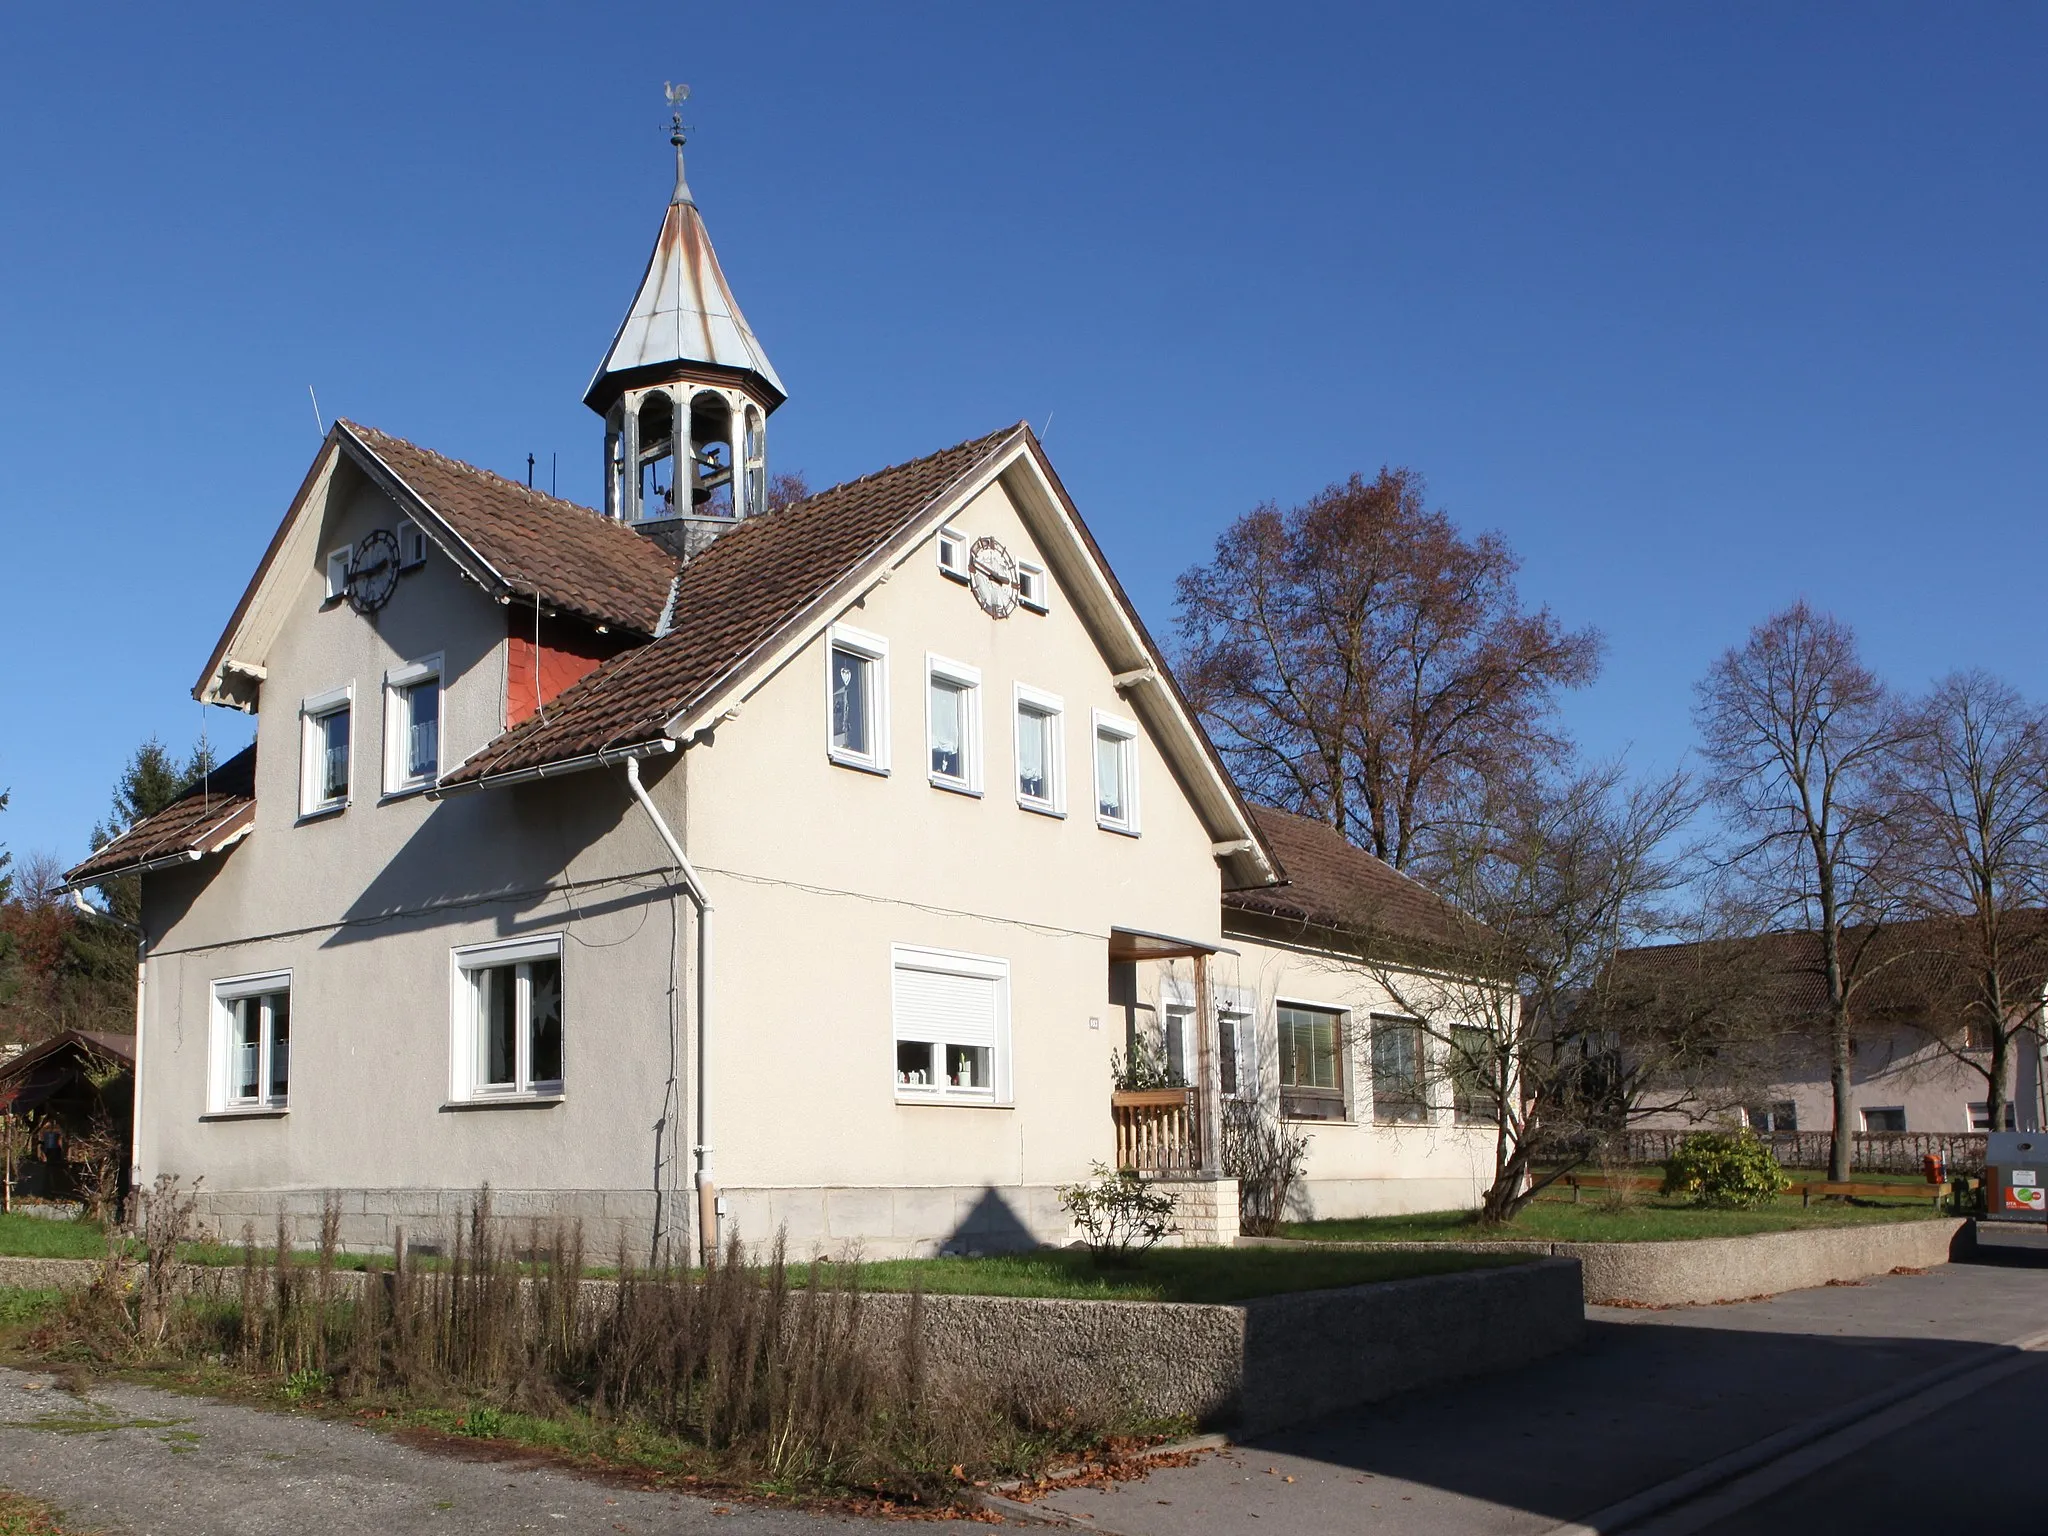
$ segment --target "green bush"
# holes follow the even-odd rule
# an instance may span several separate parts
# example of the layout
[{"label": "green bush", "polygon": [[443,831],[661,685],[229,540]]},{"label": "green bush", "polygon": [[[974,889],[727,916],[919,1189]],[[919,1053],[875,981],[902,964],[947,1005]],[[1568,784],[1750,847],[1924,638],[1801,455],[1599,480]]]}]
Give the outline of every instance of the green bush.
[{"label": "green bush", "polygon": [[1787,1188],[1790,1182],[1769,1149],[1753,1132],[1745,1128],[1731,1133],[1703,1132],[1685,1137],[1665,1164],[1664,1193],[1690,1196],[1696,1206],[1726,1209],[1747,1209],[1767,1205]]}]

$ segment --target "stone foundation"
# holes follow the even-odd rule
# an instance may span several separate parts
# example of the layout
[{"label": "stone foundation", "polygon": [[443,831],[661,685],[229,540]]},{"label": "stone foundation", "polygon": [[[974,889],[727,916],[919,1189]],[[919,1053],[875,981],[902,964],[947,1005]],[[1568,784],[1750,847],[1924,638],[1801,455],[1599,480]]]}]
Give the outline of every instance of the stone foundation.
[{"label": "stone foundation", "polygon": [[[1008,1252],[1070,1242],[1075,1235],[1051,1185],[886,1188],[722,1189],[726,1232],[763,1249],[781,1232],[792,1257],[887,1258]],[[477,1192],[465,1189],[215,1190],[201,1186],[196,1217],[201,1234],[219,1241],[239,1242],[246,1224],[267,1247],[282,1214],[295,1247],[316,1244],[329,1195],[340,1205],[339,1244],[346,1252],[390,1252],[401,1229],[409,1246],[446,1246],[468,1221]],[[695,1242],[695,1194],[691,1189],[660,1199],[645,1191],[492,1189],[492,1211],[515,1245],[535,1228],[580,1223],[586,1252],[594,1263],[623,1246],[636,1257],[651,1253],[658,1224],[677,1241]],[[1231,1184],[1229,1218],[1234,1236],[1235,1186]]]},{"label": "stone foundation", "polygon": [[1161,1178],[1154,1186],[1161,1192],[1172,1196],[1176,1203],[1173,1229],[1167,1240],[1170,1245],[1189,1246],[1234,1246],[1240,1233],[1239,1191],[1235,1179],[1223,1178],[1174,1180]]}]

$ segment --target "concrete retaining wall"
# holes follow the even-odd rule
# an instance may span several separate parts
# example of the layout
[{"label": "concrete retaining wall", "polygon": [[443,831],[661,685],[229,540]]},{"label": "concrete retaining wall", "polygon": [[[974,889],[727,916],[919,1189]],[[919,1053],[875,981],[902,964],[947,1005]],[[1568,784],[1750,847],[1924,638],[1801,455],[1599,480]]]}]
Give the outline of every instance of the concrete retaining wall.
[{"label": "concrete retaining wall", "polygon": [[[1525,1264],[1217,1305],[931,1295],[922,1298],[926,1358],[936,1367],[983,1373],[993,1367],[1029,1401],[1113,1409],[1153,1418],[1183,1415],[1248,1434],[1447,1380],[1511,1368],[1578,1345],[1585,1331],[1579,1263],[1570,1258],[1539,1258]],[[0,1286],[75,1289],[89,1284],[100,1267],[95,1261],[0,1258]],[[863,1296],[864,1330],[878,1349],[901,1349],[911,1296],[877,1292]],[[224,1267],[198,1273],[200,1289],[233,1295],[241,1271]],[[364,1277],[346,1270],[335,1275],[338,1296],[349,1296]]]},{"label": "concrete retaining wall", "polygon": [[1692,1240],[1594,1243],[1497,1241],[1330,1244],[1324,1246],[1530,1254],[1574,1259],[1581,1263],[1585,1302],[1630,1305],[1694,1305],[1736,1301],[1886,1274],[1897,1268],[1927,1268],[1966,1256],[1975,1246],[1975,1226],[1967,1220],[1943,1218]]}]

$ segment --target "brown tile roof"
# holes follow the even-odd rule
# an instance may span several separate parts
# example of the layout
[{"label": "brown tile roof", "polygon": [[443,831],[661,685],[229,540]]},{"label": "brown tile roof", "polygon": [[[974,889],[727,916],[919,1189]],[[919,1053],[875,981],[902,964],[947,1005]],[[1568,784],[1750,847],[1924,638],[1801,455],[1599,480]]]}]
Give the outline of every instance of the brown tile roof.
[{"label": "brown tile roof", "polygon": [[443,785],[457,785],[654,740],[670,718],[707,698],[767,643],[802,616],[840,580],[918,519],[937,499],[1008,443],[1022,427],[1012,427],[829,489],[780,511],[738,523],[683,568],[669,635],[611,659],[550,702],[544,712],[507,731],[444,777]]},{"label": "brown tile roof", "polygon": [[1353,844],[1327,824],[1268,807],[1251,806],[1252,817],[1279,860],[1286,882],[1277,886],[1225,892],[1225,907],[1366,936],[1378,936],[1433,952],[1466,952],[1487,947],[1488,932],[1447,900]]},{"label": "brown tile roof", "polygon": [[394,476],[410,489],[503,580],[505,590],[529,597],[537,590],[545,604],[599,623],[653,635],[666,604],[678,563],[649,539],[588,508],[534,491],[516,482],[350,421],[337,423]]},{"label": "brown tile roof", "polygon": [[139,821],[101,847],[64,877],[67,886],[79,887],[134,870],[143,865],[179,855],[220,851],[245,833],[253,820],[255,746],[250,747],[218,766],[203,783],[195,785],[165,809]]},{"label": "brown tile roof", "polygon": [[[1877,1023],[1887,1019],[1914,1021],[1960,1017],[1971,989],[1966,960],[1972,949],[1970,934],[1961,924],[1923,919],[1845,930],[1841,954],[1852,979],[1851,1014]],[[1643,947],[1624,951],[1615,959],[1617,977],[1625,984],[1641,988],[1680,974],[1735,967],[1758,991],[1754,1005],[1787,1022],[1816,1022],[1827,1015],[1827,993],[1820,934],[1800,929],[1748,937]],[[2001,973],[2017,1007],[2048,984],[2048,912],[2016,913],[2006,929]]]}]

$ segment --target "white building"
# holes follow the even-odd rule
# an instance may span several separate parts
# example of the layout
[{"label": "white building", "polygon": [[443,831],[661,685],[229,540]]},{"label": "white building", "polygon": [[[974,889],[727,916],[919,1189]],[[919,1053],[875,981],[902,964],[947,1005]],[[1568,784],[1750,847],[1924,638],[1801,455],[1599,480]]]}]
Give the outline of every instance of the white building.
[{"label": "white building", "polygon": [[[859,1246],[871,1256],[1067,1239],[1054,1191],[1116,1156],[1110,1057],[1136,1030],[1170,1034],[1192,1087],[1172,1131],[1191,1240],[1234,1233],[1234,1187],[1214,1180],[1223,1096],[1257,1096],[1314,1121],[1307,1208],[1326,1214],[1471,1204],[1490,1164],[1490,1143],[1456,1118],[1427,1052],[1376,1098],[1370,1062],[1404,1059],[1382,996],[1329,939],[1347,880],[1389,883],[1427,927],[1448,909],[1328,832],[1245,805],[1032,433],[1020,424],[771,510],[767,426],[785,391],[726,283],[680,168],[648,273],[584,398],[605,421],[606,506],[593,512],[345,420],[330,430],[196,685],[196,697],[256,715],[255,745],[179,803],[100,849],[70,880],[142,873],[146,935],[134,1172],[203,1180],[205,1216],[225,1233],[340,1196],[350,1246],[428,1239],[486,1182],[501,1214],[582,1219],[594,1246],[787,1233],[796,1249]],[[1312,851],[1316,880],[1290,884],[1289,848]]]}]

